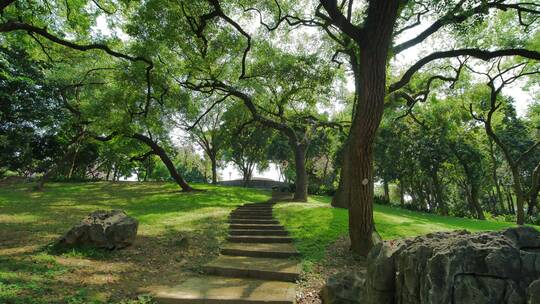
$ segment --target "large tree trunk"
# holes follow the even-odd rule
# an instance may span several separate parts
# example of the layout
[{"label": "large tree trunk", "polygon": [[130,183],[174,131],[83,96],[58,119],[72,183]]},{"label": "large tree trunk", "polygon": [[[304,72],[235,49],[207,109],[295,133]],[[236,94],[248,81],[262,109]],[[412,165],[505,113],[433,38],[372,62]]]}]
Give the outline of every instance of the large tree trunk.
[{"label": "large tree trunk", "polygon": [[378,240],[374,226],[373,215],[373,201],[374,191],[373,168],[373,147],[376,134],[383,114],[386,89],[386,49],[370,49],[366,48],[361,50],[360,55],[358,98],[358,108],[351,127],[347,156],[347,163],[348,169],[344,171],[344,184],[349,188],[343,190],[349,194],[349,233],[353,252],[365,257]]},{"label": "large tree trunk", "polygon": [[295,183],[296,187],[294,196],[292,200],[297,201],[306,202],[308,195],[307,191],[308,185],[308,179],[306,169],[306,146],[302,144],[294,144],[295,164],[295,168],[296,178]]},{"label": "large tree trunk", "polygon": [[[384,109],[384,103],[386,92],[386,71],[388,54],[390,50],[394,27],[401,1],[393,0],[386,1],[369,1],[367,12],[367,17],[362,28],[360,35],[356,36],[358,28],[348,29],[348,36],[355,42],[359,49],[349,48],[352,69],[355,77],[355,89],[357,105],[354,109],[346,156],[348,160],[347,165],[348,169],[343,172],[345,190],[348,194],[349,218],[349,231],[351,242],[351,248],[355,254],[366,256],[376,242],[380,241],[376,233],[373,220],[373,146],[377,130],[380,124]],[[335,2],[322,2],[322,4],[338,24],[339,13],[335,13],[336,8]]]},{"label": "large tree trunk", "polygon": [[173,163],[163,148],[158,145],[155,141],[145,135],[136,133],[132,137],[140,141],[149,146],[156,155],[158,155],[167,168],[171,176],[175,181],[182,189],[183,191],[188,192],[193,190],[178,172],[175,167]]}]

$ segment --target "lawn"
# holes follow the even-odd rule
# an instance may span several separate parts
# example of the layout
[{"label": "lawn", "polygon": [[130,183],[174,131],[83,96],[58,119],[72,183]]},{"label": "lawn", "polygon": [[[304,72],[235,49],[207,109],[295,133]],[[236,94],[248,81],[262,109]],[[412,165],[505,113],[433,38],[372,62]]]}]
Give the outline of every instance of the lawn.
[{"label": "lawn", "polygon": [[[321,261],[325,257],[327,248],[337,239],[348,234],[348,210],[330,207],[330,197],[318,196],[311,196],[308,203],[291,203],[281,204],[276,207],[275,214],[291,233],[295,240],[295,245],[301,253],[304,263],[312,263]],[[484,221],[463,218],[440,216],[381,205],[375,205],[374,217],[377,230],[384,239],[392,239],[415,236],[437,231],[443,231],[465,229],[471,231],[498,230],[515,226],[515,224],[506,222]]]},{"label": "lawn", "polygon": [[[223,241],[226,234],[226,217],[235,206],[248,202],[257,202],[269,199],[269,192],[237,188],[194,185],[203,192],[181,193],[175,185],[164,183],[99,182],[95,183],[49,183],[43,192],[34,192],[31,184],[0,184],[0,303],[145,303],[146,299],[135,300],[139,289],[153,284],[172,283],[198,271],[199,267],[218,253],[219,243]],[[140,221],[138,237],[134,245],[124,250],[109,252],[90,250],[77,250],[60,254],[50,251],[47,246],[90,212],[99,209],[122,209]]]},{"label": "lawn", "polygon": [[[112,303],[135,304],[149,303],[147,298],[138,295],[151,285],[170,284],[181,281],[188,276],[200,273],[200,266],[218,254],[220,244],[225,238],[227,229],[226,218],[229,212],[239,204],[263,201],[269,198],[269,192],[249,189],[202,185],[194,185],[203,191],[182,194],[175,185],[168,183],[98,182],[94,183],[49,183],[43,192],[33,191],[33,184],[0,184],[0,303]],[[320,264],[312,274],[326,267],[319,262],[328,261],[327,249],[347,234],[347,210],[330,208],[330,198],[313,196],[308,203],[283,203],[276,206],[275,214],[291,233],[306,265]],[[126,249],[112,252],[81,249],[60,253],[52,251],[48,245],[88,214],[96,209],[122,209],[140,221],[138,237],[134,245]],[[513,226],[512,223],[495,222],[436,216],[383,206],[375,206],[375,219],[378,230],[385,239],[413,236],[435,231],[461,229],[474,231],[500,229]],[[349,256],[347,250],[340,247],[343,257]]]}]

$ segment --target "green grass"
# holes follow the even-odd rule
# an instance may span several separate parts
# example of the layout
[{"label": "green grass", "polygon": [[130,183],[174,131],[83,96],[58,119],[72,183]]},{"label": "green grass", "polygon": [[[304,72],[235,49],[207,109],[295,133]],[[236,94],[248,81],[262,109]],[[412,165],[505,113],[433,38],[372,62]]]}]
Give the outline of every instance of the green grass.
[{"label": "green grass", "polygon": [[[198,185],[194,186],[205,191],[182,194],[175,185],[168,183],[99,183],[49,183],[43,192],[33,191],[33,184],[0,184],[0,303],[111,303],[134,304],[152,303],[149,298],[140,295],[139,288],[157,284],[175,282],[200,271],[200,266],[217,254],[227,231],[226,217],[238,204],[268,200],[270,193],[251,189]],[[313,196],[308,203],[286,203],[277,205],[275,213],[291,233],[302,256],[304,266],[323,260],[328,246],[347,234],[348,220],[347,210],[330,208],[330,197]],[[112,252],[83,247],[58,253],[48,245],[90,212],[99,209],[122,209],[140,221],[137,243],[126,249]],[[378,230],[385,239],[415,236],[435,231],[462,229],[473,231],[501,229],[515,225],[509,223],[438,216],[376,205],[375,219]]]},{"label": "green grass", "polygon": [[[330,207],[330,197],[312,196],[308,203],[290,203],[277,205],[275,214],[291,233],[295,240],[295,244],[302,255],[303,261],[308,264],[320,261],[325,257],[327,247],[340,237],[348,234],[348,210]],[[498,230],[515,226],[515,224],[506,222],[487,221],[435,215],[375,204],[374,217],[377,230],[384,239],[392,239],[416,236],[437,231],[444,231],[465,229],[471,231]]]},{"label": "green grass", "polygon": [[[136,290],[149,284],[176,280],[186,273],[199,271],[200,266],[218,252],[219,244],[226,235],[226,217],[238,204],[268,200],[269,192],[248,189],[202,185],[193,185],[198,189],[205,190],[191,193],[181,193],[176,185],[168,183],[97,182],[93,183],[48,183],[42,192],[33,191],[33,184],[0,184],[0,303],[150,303],[147,298],[137,299]],[[98,209],[121,209],[140,221],[137,242],[127,249],[113,252],[84,248],[75,249],[60,253],[50,249],[48,245],[89,213]]]}]

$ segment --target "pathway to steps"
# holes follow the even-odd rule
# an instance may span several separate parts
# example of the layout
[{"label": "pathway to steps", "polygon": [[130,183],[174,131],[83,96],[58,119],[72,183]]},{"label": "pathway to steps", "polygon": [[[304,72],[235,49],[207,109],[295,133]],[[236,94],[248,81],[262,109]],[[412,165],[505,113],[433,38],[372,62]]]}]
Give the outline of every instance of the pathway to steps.
[{"label": "pathway to steps", "polygon": [[202,303],[206,304],[223,303],[254,304],[259,303],[282,304],[295,303],[295,281],[299,278],[300,268],[298,261],[293,258],[298,256],[298,252],[292,244],[292,239],[287,232],[272,215],[272,209],[275,202],[269,201],[264,203],[246,204],[239,207],[230,214],[229,221],[229,235],[219,257],[203,266],[206,276],[190,278],[178,286],[163,288],[154,292],[154,299],[159,303]]}]

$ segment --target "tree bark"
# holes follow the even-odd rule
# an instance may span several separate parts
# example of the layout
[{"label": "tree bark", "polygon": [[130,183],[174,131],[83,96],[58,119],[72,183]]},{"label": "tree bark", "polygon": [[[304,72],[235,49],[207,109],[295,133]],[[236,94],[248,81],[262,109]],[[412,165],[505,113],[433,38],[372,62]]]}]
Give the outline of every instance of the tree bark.
[{"label": "tree bark", "polygon": [[529,198],[527,214],[531,216],[535,214],[535,209],[538,210],[538,195],[540,191],[540,162],[535,168],[532,175],[531,182],[531,188],[529,191]]},{"label": "tree bark", "polygon": [[167,168],[171,176],[175,181],[181,188],[184,192],[189,192],[193,190],[178,172],[175,167],[173,163],[163,148],[158,145],[155,141],[148,137],[142,134],[136,133],[132,137],[142,142],[147,145],[153,150],[156,155],[158,155]]},{"label": "tree bark", "polygon": [[493,140],[490,137],[488,138],[489,142],[489,146],[490,156],[492,164],[492,178],[495,185],[497,196],[497,198],[501,207],[503,213],[506,213],[506,209],[504,205],[504,202],[499,182],[497,175],[497,164],[494,152],[493,144]]},{"label": "tree bark", "polygon": [[385,180],[383,181],[384,195],[384,199],[386,203],[390,203],[389,185],[389,184],[387,180]]},{"label": "tree bark", "polygon": [[404,183],[402,178],[400,178],[399,181],[400,199],[400,203],[401,207],[404,207],[405,203],[405,188]]},{"label": "tree bark", "polygon": [[438,171],[432,171],[431,174],[432,179],[433,183],[433,191],[435,203],[438,213],[442,215],[447,216],[448,214],[448,207],[445,201],[444,201],[442,185],[439,179]]},{"label": "tree bark", "polygon": [[375,229],[373,218],[373,190],[374,186],[373,175],[373,147],[376,134],[382,118],[386,93],[386,76],[387,60],[398,11],[401,1],[391,1],[370,1],[367,10],[367,17],[361,30],[344,22],[339,19],[345,17],[337,12],[336,2],[320,2],[333,20],[356,44],[360,49],[357,53],[354,48],[350,49],[351,55],[351,64],[355,79],[355,89],[357,104],[354,110],[353,119],[349,135],[349,141],[347,157],[348,170],[344,170],[344,183],[347,187],[349,211],[349,231],[352,252],[365,257],[377,241],[381,241]]},{"label": "tree bark", "polygon": [[306,202],[308,195],[307,191],[308,185],[308,180],[306,168],[306,155],[307,149],[306,145],[294,143],[295,164],[295,168],[296,178],[295,183],[296,187],[295,192],[293,199],[295,201]]},{"label": "tree bark", "polygon": [[481,220],[485,220],[484,213],[479,201],[479,195],[480,189],[479,180],[477,180],[477,177],[474,172],[475,168],[470,166],[466,158],[465,160],[457,150],[453,150],[454,154],[459,162],[463,168],[465,175],[465,189],[468,194],[469,204],[471,208],[472,214],[476,216],[476,218]]},{"label": "tree bark", "polygon": [[210,156],[211,163],[212,177],[212,184],[217,184],[217,162],[215,154],[214,156]]},{"label": "tree bark", "polygon": [[348,143],[345,143],[342,154],[342,163],[338,188],[332,199],[331,204],[334,207],[349,209],[350,194],[349,189],[350,191],[350,185],[348,185],[349,180],[343,177],[348,175],[347,169],[349,169],[348,162],[348,155],[347,157],[348,149]]},{"label": "tree bark", "polygon": [[384,101],[386,90],[386,57],[387,53],[385,48],[378,49],[364,48],[360,53],[359,77],[358,106],[350,131],[347,158],[348,169],[344,171],[344,183],[348,188],[343,190],[349,193],[349,233],[353,252],[365,257],[379,239],[376,235],[373,218],[374,183],[373,178],[373,148],[376,132],[380,124],[384,108]]}]

